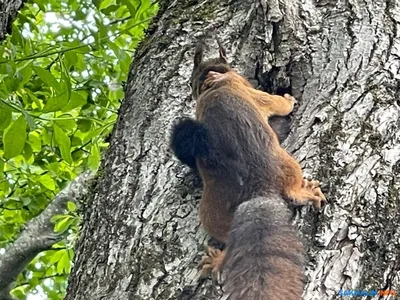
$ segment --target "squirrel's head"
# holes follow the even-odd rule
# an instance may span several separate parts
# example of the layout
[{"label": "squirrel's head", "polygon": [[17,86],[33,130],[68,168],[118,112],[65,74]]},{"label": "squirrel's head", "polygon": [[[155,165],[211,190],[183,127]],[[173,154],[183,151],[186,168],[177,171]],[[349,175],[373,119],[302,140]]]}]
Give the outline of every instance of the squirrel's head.
[{"label": "squirrel's head", "polygon": [[214,71],[220,73],[225,73],[231,70],[226,57],[226,51],[219,40],[218,38],[217,41],[219,48],[219,56],[220,57],[203,61],[204,43],[200,42],[197,46],[195,51],[194,60],[194,67],[192,73],[191,79],[192,95],[194,99],[197,99],[201,92],[201,87],[209,71]]}]

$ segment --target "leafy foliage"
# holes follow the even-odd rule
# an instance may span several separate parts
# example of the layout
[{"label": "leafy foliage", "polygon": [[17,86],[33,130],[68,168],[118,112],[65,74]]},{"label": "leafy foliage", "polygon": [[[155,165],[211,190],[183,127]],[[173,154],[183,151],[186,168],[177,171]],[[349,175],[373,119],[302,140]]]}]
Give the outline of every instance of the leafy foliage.
[{"label": "leafy foliage", "polygon": [[[70,180],[87,168],[98,169],[100,160],[100,153],[107,145],[105,139],[110,133],[117,117],[116,113],[123,95],[122,82],[126,80],[134,49],[143,37],[145,29],[158,6],[150,0],[38,0],[27,2],[13,25],[12,35],[0,45],[0,250],[16,239],[24,223],[38,215]],[[69,238],[37,256],[20,276],[12,293],[17,299],[26,299],[28,294],[40,293],[44,299],[63,299],[67,277],[70,271],[73,254],[72,244],[75,239],[78,220],[75,204],[68,202],[69,215],[54,216],[56,233],[69,232]]]}]

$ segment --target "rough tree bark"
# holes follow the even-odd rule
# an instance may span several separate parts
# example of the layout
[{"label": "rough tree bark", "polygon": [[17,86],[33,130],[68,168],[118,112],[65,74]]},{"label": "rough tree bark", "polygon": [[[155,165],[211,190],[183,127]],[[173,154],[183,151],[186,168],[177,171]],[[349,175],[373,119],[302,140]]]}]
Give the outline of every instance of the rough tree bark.
[{"label": "rough tree bark", "polygon": [[[69,284],[67,299],[120,299],[214,299],[222,290],[209,281],[197,282],[197,267],[206,237],[200,228],[197,209],[201,190],[195,176],[173,158],[168,145],[170,127],[176,118],[186,115],[193,115],[195,103],[191,101],[189,85],[193,53],[199,34],[216,32],[227,47],[233,66],[248,77],[258,80],[265,89],[289,90],[301,103],[294,113],[291,134],[283,143],[302,164],[306,173],[323,181],[323,189],[330,203],[319,213],[305,207],[296,212],[296,221],[307,245],[310,261],[307,267],[307,284],[303,299],[336,299],[340,289],[395,289],[400,287],[400,221],[399,204],[400,146],[399,95],[400,41],[399,37],[400,1],[365,0],[241,1],[171,1],[162,1],[160,10],[146,39],[138,49],[129,76],[125,97],[111,141],[111,145],[103,162],[103,172],[93,192],[78,245],[75,265]],[[216,56],[216,43],[209,52]]]},{"label": "rough tree bark", "polygon": [[27,1],[24,0],[0,0],[0,42],[4,40],[7,34],[11,33],[11,27],[12,23],[16,17],[18,12],[22,7],[23,3]]}]

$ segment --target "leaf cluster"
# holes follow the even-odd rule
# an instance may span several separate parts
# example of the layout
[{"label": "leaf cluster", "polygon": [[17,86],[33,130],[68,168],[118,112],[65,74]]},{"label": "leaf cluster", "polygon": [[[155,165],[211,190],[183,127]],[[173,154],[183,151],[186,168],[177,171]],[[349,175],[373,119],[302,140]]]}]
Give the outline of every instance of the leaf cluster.
[{"label": "leaf cluster", "polygon": [[[157,10],[157,3],[148,0],[36,0],[27,2],[13,24],[12,33],[0,46],[0,251],[15,240],[26,222],[41,213],[54,197],[69,181],[88,168],[95,169],[99,167],[101,153],[108,145],[106,140],[117,118],[117,111],[123,96],[122,84],[126,79],[135,48],[144,36],[145,30]],[[78,220],[73,203],[68,202],[69,214],[54,217],[55,231],[60,234],[67,232],[71,235],[68,239],[54,246],[54,250],[45,251],[36,257],[19,277],[12,294],[19,299],[26,299],[28,294],[38,293],[47,299],[62,299],[65,292],[67,277],[70,271],[73,254],[72,246],[76,236]]]}]

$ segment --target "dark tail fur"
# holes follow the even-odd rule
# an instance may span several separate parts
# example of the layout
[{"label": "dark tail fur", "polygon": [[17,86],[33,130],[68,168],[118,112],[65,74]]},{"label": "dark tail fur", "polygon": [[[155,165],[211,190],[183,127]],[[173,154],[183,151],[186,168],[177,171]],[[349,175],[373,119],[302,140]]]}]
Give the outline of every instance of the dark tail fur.
[{"label": "dark tail fur", "polygon": [[209,148],[208,135],[207,130],[204,124],[198,121],[191,119],[183,119],[173,127],[172,131],[171,140],[171,147],[174,153],[179,160],[190,167],[196,169],[196,158],[208,156]]},{"label": "dark tail fur", "polygon": [[223,299],[236,300],[301,300],[304,284],[303,272],[304,260],[304,248],[291,224],[291,212],[282,199],[278,196],[268,196],[255,198],[241,204],[235,212],[231,233],[228,240],[223,273],[225,294]]}]

